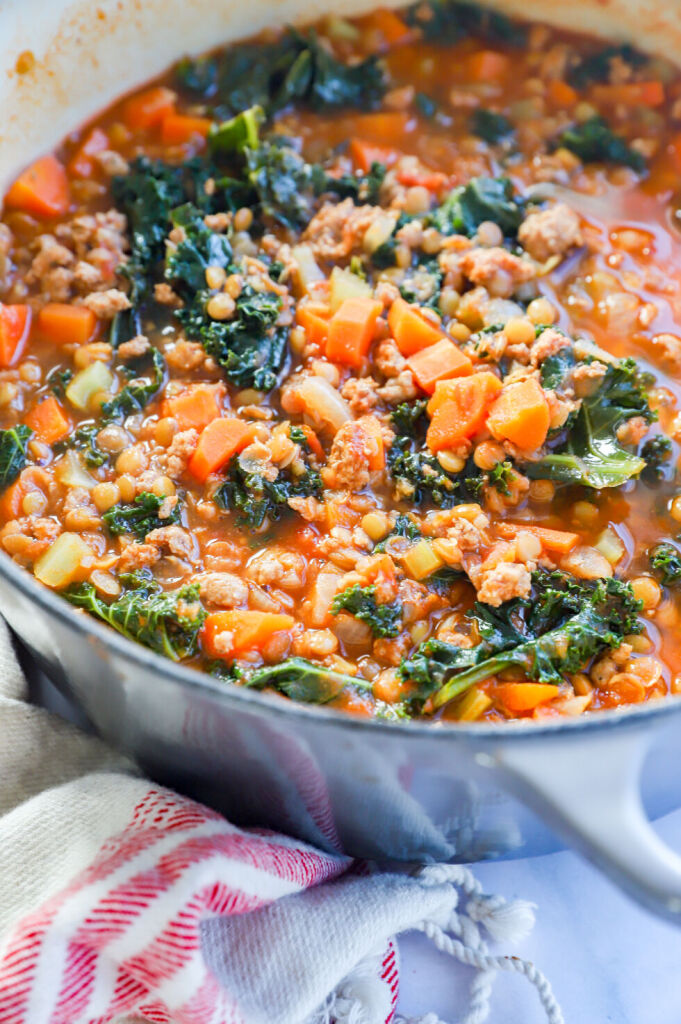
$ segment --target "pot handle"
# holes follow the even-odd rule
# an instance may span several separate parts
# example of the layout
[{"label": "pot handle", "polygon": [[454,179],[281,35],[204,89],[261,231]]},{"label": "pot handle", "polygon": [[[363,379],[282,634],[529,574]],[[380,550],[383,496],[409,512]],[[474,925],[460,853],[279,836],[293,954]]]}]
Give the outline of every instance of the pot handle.
[{"label": "pot handle", "polygon": [[656,834],[644,811],[640,793],[641,770],[651,737],[628,729],[613,729],[569,738],[555,736],[548,740],[542,737],[525,744],[510,744],[497,751],[496,764],[512,777],[519,796],[531,807],[539,812],[546,823],[638,902],[657,914],[681,926],[681,856],[668,847]]}]

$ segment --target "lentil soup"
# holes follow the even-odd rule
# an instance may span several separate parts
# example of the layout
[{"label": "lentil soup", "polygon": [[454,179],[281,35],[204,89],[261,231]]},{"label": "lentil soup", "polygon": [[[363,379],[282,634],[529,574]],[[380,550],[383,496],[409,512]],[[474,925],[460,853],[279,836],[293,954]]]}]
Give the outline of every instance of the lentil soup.
[{"label": "lentil soup", "polygon": [[681,75],[665,61],[459,4],[431,3],[350,20],[330,18],[311,29],[278,31],[174,67],[164,79],[126,98],[22,173],[5,196],[0,246],[0,546],[45,585],[131,639],[235,684],[387,719],[427,716],[462,721],[569,716],[666,697],[680,687],[681,494],[679,484],[681,325],[680,271]]}]

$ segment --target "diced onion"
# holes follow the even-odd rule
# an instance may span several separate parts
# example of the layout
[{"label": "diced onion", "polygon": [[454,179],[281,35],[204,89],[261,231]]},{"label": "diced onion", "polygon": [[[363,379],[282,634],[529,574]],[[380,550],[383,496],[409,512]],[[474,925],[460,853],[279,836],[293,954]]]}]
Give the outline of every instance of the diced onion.
[{"label": "diced onion", "polygon": [[77,453],[71,450],[66,452],[64,456],[55,467],[55,475],[59,483],[67,487],[82,487],[90,490],[98,483],[84,468]]},{"label": "diced onion", "polygon": [[303,291],[308,293],[313,290],[312,286],[317,283],[325,279],[325,275],[319,267],[314,257],[311,247],[305,243],[292,247],[292,256],[296,263],[296,274],[300,287]]},{"label": "diced onion", "polygon": [[296,387],[297,393],[304,410],[315,422],[321,425],[330,427],[334,433],[345,423],[353,418],[348,404],[334,387],[323,377],[316,376],[304,377]]},{"label": "diced onion", "polygon": [[91,399],[96,393],[109,391],[113,382],[113,376],[109,368],[102,361],[95,361],[77,374],[71,381],[66,389],[66,397],[75,408],[81,411],[87,411]]},{"label": "diced onion", "polygon": [[615,565],[621,560],[625,553],[625,547],[622,541],[615,531],[609,526],[599,535],[594,546],[608,561],[611,565]]},{"label": "diced onion", "polygon": [[368,283],[348,269],[343,269],[336,266],[332,270],[330,281],[329,303],[332,312],[336,312],[346,299],[372,297],[372,288]]}]

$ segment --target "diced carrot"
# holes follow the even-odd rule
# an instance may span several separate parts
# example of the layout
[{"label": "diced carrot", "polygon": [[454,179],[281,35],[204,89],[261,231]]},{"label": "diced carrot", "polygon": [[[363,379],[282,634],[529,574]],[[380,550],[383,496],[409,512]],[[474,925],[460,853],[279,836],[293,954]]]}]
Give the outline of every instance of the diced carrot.
[{"label": "diced carrot", "polygon": [[175,419],[180,431],[191,429],[202,430],[210,423],[220,416],[221,405],[219,400],[222,396],[223,389],[219,386],[204,384],[196,384],[180,394],[164,400],[162,404],[162,416]]},{"label": "diced carrot", "polygon": [[297,304],[296,317],[297,322],[305,331],[308,342],[313,345],[317,345],[322,349],[325,345],[327,340],[329,328],[330,309],[327,305],[315,302],[305,302]]},{"label": "diced carrot", "polygon": [[437,192],[441,190],[449,181],[449,177],[443,173],[425,168],[407,168],[397,170],[396,177],[399,183],[407,187],[419,186],[424,187],[430,191]]},{"label": "diced carrot", "polygon": [[62,215],[68,210],[70,203],[70,196],[68,180],[64,167],[54,155],[48,155],[39,159],[19,176],[9,190],[5,198],[5,204],[9,207],[23,210],[28,213],[40,217],[54,217]]},{"label": "diced carrot", "polygon": [[470,375],[473,371],[472,363],[468,356],[461,352],[455,344],[447,338],[443,338],[438,342],[417,352],[408,359],[407,363],[421,389],[429,394],[433,394],[437,381],[457,377]]},{"label": "diced carrot", "polygon": [[518,682],[516,683],[506,683],[496,686],[493,692],[495,698],[499,701],[510,711],[520,712],[532,710],[540,704],[553,700],[559,695],[556,685],[527,682]]},{"label": "diced carrot", "polygon": [[665,91],[663,83],[657,80],[636,82],[617,84],[594,84],[591,95],[595,103],[607,105],[621,104],[625,106],[641,105],[655,108],[665,102]]},{"label": "diced carrot", "polygon": [[96,163],[93,158],[98,154],[108,149],[110,145],[109,137],[101,128],[95,127],[89,133],[68,164],[68,171],[70,175],[86,178],[90,177],[95,171]]},{"label": "diced carrot", "polygon": [[329,322],[326,349],[326,355],[329,361],[357,367],[361,365],[367,354],[374,336],[377,318],[382,309],[382,304],[370,298],[346,298]]},{"label": "diced carrot", "polygon": [[444,331],[438,326],[424,317],[418,308],[411,305],[401,298],[397,298],[391,305],[388,316],[388,322],[391,333],[402,355],[408,357],[421,350],[430,347],[445,337]]},{"label": "diced carrot", "polygon": [[200,436],[195,450],[188,465],[189,472],[201,483],[205,482],[210,475],[220,470],[233,455],[245,447],[251,437],[252,427],[244,421],[236,418],[223,417],[214,420],[205,427]]},{"label": "diced carrot", "polygon": [[541,387],[535,378],[528,378],[527,380],[510,384],[504,388],[489,411],[487,424],[494,437],[498,440],[508,440],[524,451],[534,451],[544,443],[549,429],[550,417],[548,403]]},{"label": "diced carrot", "polygon": [[11,304],[5,305],[0,302],[0,368],[9,368],[20,356],[28,336],[31,322],[31,310],[28,305],[20,304]]},{"label": "diced carrot", "polygon": [[37,326],[40,333],[44,338],[57,345],[73,344],[78,345],[86,344],[92,336],[97,325],[96,315],[86,307],[60,303],[48,303],[40,311],[37,318]]},{"label": "diced carrot", "polygon": [[383,146],[379,146],[360,138],[351,138],[349,145],[349,153],[355,167],[365,173],[369,171],[373,163],[382,163],[388,167],[395,163],[399,157],[399,152],[394,149]]},{"label": "diced carrot", "polygon": [[438,382],[435,387],[435,392],[427,407],[431,420],[427,433],[427,446],[434,452],[453,447],[462,441],[471,437],[483,427],[489,407],[502,386],[498,378],[487,370],[473,375]]},{"label": "diced carrot", "polygon": [[241,610],[237,609],[212,613],[207,616],[202,631],[202,645],[209,657],[220,658],[230,658],[249,651],[260,651],[275,634],[292,631],[295,619],[290,615],[253,610]]},{"label": "diced carrot", "polygon": [[125,102],[123,109],[123,118],[127,127],[134,132],[142,132],[160,124],[167,115],[174,112],[176,96],[174,92],[162,86],[157,86],[132,97]]},{"label": "diced carrot", "polygon": [[397,13],[389,9],[381,8],[357,20],[361,33],[376,33],[381,36],[385,43],[392,46],[409,41],[413,36],[413,31]]},{"label": "diced carrot", "polygon": [[370,443],[367,447],[368,467],[371,471],[379,471],[385,467],[385,457],[383,435],[380,422],[375,416],[363,416],[360,422],[363,432],[368,435]]},{"label": "diced carrot", "polygon": [[161,141],[167,145],[177,145],[189,142],[193,139],[205,139],[213,123],[211,119],[199,117],[186,116],[172,112],[165,115],[161,123]]},{"label": "diced carrot", "polygon": [[400,148],[403,136],[411,128],[409,115],[402,111],[394,111],[359,115],[353,119],[354,127],[360,137],[371,139],[376,145]]},{"label": "diced carrot", "polygon": [[514,539],[519,532],[528,532],[538,538],[546,550],[563,554],[569,552],[580,540],[579,535],[572,532],[556,530],[531,524],[519,523],[514,523],[506,521],[496,523],[497,532],[506,539]]},{"label": "diced carrot", "polygon": [[349,507],[345,497],[339,498],[329,498],[325,500],[324,504],[326,512],[326,525],[329,530],[337,526],[346,527],[351,529],[358,524],[361,517],[360,513],[356,510]]},{"label": "diced carrot", "polygon": [[548,82],[547,89],[548,99],[556,106],[564,108],[568,108],[574,105],[578,100],[579,96],[576,90],[566,82],[560,79],[552,79]]},{"label": "diced carrot", "polygon": [[25,418],[25,422],[33,431],[37,439],[49,445],[54,444],[70,433],[73,426],[56,398],[50,396],[34,407]]},{"label": "diced carrot", "polygon": [[6,521],[15,519],[22,515],[22,503],[25,496],[30,493],[40,492],[46,495],[50,486],[51,478],[45,470],[37,466],[27,466],[21,473],[17,480],[8,487],[0,498],[0,516]]},{"label": "diced carrot", "polygon": [[470,55],[466,61],[466,66],[468,77],[477,82],[495,82],[505,78],[512,66],[508,55],[492,50],[480,50]]},{"label": "diced carrot", "polygon": [[326,458],[324,450],[314,430],[306,424],[301,424],[300,428],[305,435],[309,447],[311,451],[317,458],[320,462],[324,462]]}]

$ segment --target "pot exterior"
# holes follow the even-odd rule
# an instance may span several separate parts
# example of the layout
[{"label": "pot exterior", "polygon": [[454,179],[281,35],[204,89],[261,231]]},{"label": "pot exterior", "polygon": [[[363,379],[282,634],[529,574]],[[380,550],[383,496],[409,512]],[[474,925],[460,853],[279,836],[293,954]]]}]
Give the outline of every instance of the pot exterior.
[{"label": "pot exterior", "polygon": [[[452,729],[406,732],[389,726],[370,730],[344,716],[287,715],[276,712],[282,706],[261,698],[246,702],[229,687],[204,686],[198,674],[166,667],[162,658],[140,656],[135,644],[107,643],[109,633],[66,605],[61,616],[0,574],[0,611],[68,700],[82,710],[100,735],[133,755],[151,776],[216,807],[236,823],[267,826],[302,838],[326,850],[363,857],[404,861],[467,861],[544,853],[560,846],[536,815],[512,795],[513,783],[498,759],[507,740]],[[648,812],[657,815],[677,806],[679,794],[671,766],[679,759],[674,747],[674,714],[668,739],[660,732],[654,765],[644,788]],[[579,735],[557,733],[551,743],[579,745]],[[658,730],[660,725],[633,724],[635,732]],[[533,744],[531,735],[519,744]]]}]

